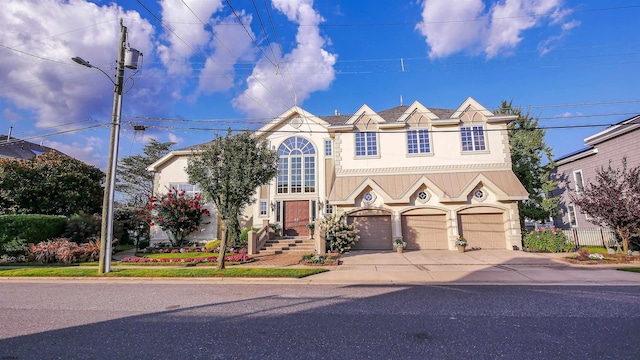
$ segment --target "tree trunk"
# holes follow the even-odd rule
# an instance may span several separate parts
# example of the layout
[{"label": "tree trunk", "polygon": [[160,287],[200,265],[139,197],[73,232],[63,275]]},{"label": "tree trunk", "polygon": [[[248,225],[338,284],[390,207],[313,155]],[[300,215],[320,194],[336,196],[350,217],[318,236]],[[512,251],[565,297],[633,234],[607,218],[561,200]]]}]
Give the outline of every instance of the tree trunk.
[{"label": "tree trunk", "polygon": [[221,270],[225,269],[224,259],[226,251],[227,233],[227,220],[221,220],[222,228],[222,240],[220,244],[220,250],[218,256],[218,261],[217,270]]},{"label": "tree trunk", "polygon": [[618,226],[617,231],[621,238],[623,242],[623,251],[626,256],[628,254],[629,246],[629,236],[625,236],[625,235],[620,227],[619,228]]}]

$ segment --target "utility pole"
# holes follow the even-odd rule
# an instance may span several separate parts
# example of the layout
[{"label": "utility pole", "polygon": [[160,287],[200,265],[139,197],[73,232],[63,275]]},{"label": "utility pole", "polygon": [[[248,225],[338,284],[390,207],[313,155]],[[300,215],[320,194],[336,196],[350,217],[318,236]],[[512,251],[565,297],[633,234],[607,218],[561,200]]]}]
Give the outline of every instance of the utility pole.
[{"label": "utility pole", "polygon": [[120,19],[121,34],[117,64],[116,81],[114,85],[114,94],[111,129],[109,154],[106,175],[101,222],[101,229],[99,267],[99,274],[103,274],[111,271],[111,261],[113,232],[114,210],[115,183],[118,153],[119,139],[123,93],[125,48],[127,35],[127,29],[123,24],[123,20]]}]

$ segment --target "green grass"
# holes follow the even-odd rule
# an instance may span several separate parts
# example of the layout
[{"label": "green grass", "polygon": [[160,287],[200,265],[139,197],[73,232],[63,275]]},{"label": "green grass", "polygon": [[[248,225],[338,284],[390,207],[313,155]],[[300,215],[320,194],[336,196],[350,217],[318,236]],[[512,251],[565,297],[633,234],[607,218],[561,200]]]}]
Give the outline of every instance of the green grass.
[{"label": "green grass", "polygon": [[138,268],[120,269],[114,269],[110,272],[102,275],[98,274],[97,268],[85,268],[71,267],[59,268],[47,267],[41,268],[0,269],[0,277],[138,277],[181,278],[233,277],[240,278],[300,278],[324,272],[329,270],[318,268],[298,268],[290,269],[268,268],[232,268],[221,270],[206,268],[164,268],[160,269],[154,268],[142,269]]},{"label": "green grass", "polygon": [[[218,253],[196,252],[191,252],[189,253],[158,253],[154,254],[142,253],[136,253],[136,257],[143,257],[148,258],[157,259],[170,258],[168,259],[177,258],[181,259],[188,258],[205,257],[203,258],[212,257],[218,257]],[[230,253],[226,255],[231,255]]]},{"label": "green grass", "polygon": [[640,268],[618,268],[617,270],[623,271],[632,272],[640,273]]},{"label": "green grass", "polygon": [[589,251],[589,253],[597,253],[606,254],[608,253],[607,249],[603,247],[587,246],[582,246],[581,248]]},{"label": "green grass", "polygon": [[115,252],[119,252],[128,250],[135,249],[136,247],[135,245],[131,245],[127,244],[128,245],[117,245],[115,248]]}]

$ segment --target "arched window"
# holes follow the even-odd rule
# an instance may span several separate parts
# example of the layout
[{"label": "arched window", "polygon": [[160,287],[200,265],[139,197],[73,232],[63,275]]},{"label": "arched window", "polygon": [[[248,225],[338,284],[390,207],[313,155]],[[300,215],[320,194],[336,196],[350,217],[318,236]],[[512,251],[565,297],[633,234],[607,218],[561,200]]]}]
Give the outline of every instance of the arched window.
[{"label": "arched window", "polygon": [[309,141],[300,137],[293,137],[284,141],[280,146],[278,150],[279,160],[278,166],[277,189],[277,193],[311,193],[316,191],[315,178],[315,149]]}]

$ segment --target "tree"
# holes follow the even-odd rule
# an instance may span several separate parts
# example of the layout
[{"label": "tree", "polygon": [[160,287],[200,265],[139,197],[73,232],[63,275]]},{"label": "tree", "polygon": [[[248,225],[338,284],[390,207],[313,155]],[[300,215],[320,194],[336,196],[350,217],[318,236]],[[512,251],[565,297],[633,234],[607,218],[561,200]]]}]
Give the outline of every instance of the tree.
[{"label": "tree", "polygon": [[101,184],[105,175],[97,168],[55,151],[50,151],[26,160],[0,159],[0,214],[28,214],[61,215],[68,216],[83,212],[91,214],[99,212],[101,208],[103,193]]},{"label": "tree", "polygon": [[551,171],[556,167],[552,159],[552,149],[544,142],[545,130],[538,127],[538,119],[533,117],[529,112],[523,114],[520,108],[512,108],[512,102],[503,101],[500,108],[497,112],[501,114],[518,116],[508,126],[512,166],[512,170],[528,192],[530,199],[519,202],[519,208],[521,228],[524,228],[524,220],[528,219],[545,222],[559,214],[558,205],[559,197],[550,197],[551,192],[558,184],[550,178]]},{"label": "tree", "polygon": [[604,167],[597,169],[595,181],[587,185],[580,193],[572,192],[570,196],[573,202],[584,212],[592,216],[590,222],[599,225],[603,224],[610,227],[616,231],[622,240],[624,252],[627,253],[629,249],[629,241],[632,237],[637,236],[640,228],[640,166],[630,169],[629,170],[626,157],[622,159],[623,169],[612,168],[611,161],[606,169]]},{"label": "tree", "polygon": [[244,207],[253,202],[256,188],[269,182],[276,176],[278,159],[277,152],[269,149],[266,142],[257,140],[248,131],[233,136],[230,129],[225,137],[218,137],[213,141],[203,147],[201,153],[189,159],[187,170],[190,182],[199,185],[201,190],[215,205],[220,215],[222,225],[223,239],[220,248],[220,253],[217,269],[224,269],[224,255],[226,250],[227,236],[227,230],[230,220],[239,216]]},{"label": "tree", "polygon": [[151,139],[143,148],[143,153],[122,158],[118,163],[116,190],[121,193],[126,195],[126,204],[132,207],[141,208],[153,194],[153,184],[154,174],[145,169],[150,165],[171,151],[171,147],[176,144],[172,142],[161,142]]},{"label": "tree", "polygon": [[187,196],[185,190],[178,192],[175,188],[171,188],[168,193],[158,196],[151,196],[145,210],[147,215],[146,219],[150,226],[157,225],[169,235],[169,239],[173,246],[180,246],[186,239],[188,235],[197,230],[202,222],[204,216],[210,216],[209,211],[200,205],[200,193],[193,197]]}]

